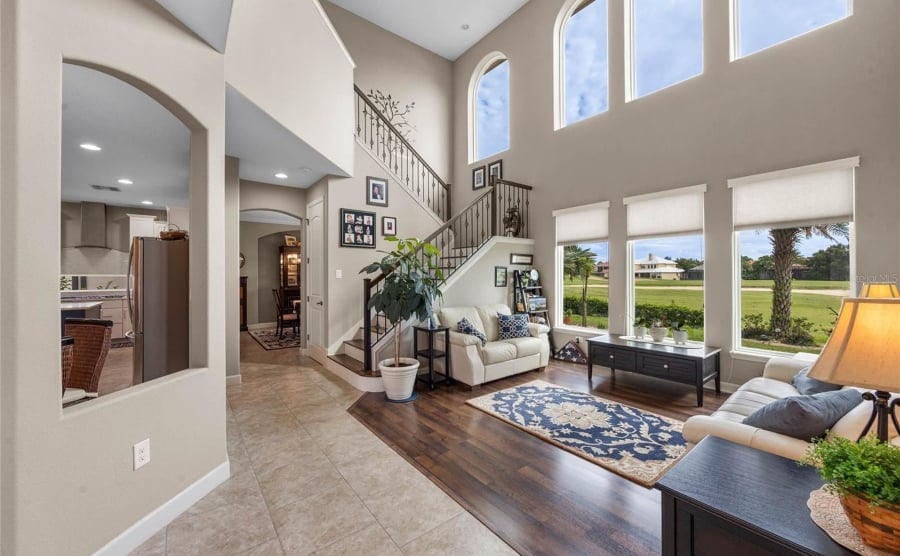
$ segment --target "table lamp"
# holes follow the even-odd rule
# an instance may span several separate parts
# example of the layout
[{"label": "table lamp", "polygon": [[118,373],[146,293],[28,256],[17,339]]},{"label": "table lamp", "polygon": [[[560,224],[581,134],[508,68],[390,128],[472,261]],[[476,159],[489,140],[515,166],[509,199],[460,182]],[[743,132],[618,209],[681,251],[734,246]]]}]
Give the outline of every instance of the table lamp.
[{"label": "table lamp", "polygon": [[895,283],[886,282],[884,283],[864,283],[860,291],[859,297],[864,298],[900,298],[900,291]]},{"label": "table lamp", "polygon": [[833,331],[822,351],[808,373],[809,377],[832,383],[873,389],[876,392],[865,392],[862,397],[873,402],[873,411],[860,437],[865,436],[877,418],[876,430],[879,440],[886,442],[888,438],[889,415],[895,427],[900,432],[900,425],[894,411],[900,399],[890,402],[891,391],[900,391],[900,298],[870,298],[845,298]]}]

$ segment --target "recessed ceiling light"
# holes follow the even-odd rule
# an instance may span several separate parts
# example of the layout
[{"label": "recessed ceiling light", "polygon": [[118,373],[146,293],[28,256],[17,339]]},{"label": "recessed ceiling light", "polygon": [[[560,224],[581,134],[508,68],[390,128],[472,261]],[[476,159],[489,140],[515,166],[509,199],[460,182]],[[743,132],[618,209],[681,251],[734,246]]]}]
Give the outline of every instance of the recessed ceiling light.
[{"label": "recessed ceiling light", "polygon": [[461,25],[461,29],[465,31],[465,30],[469,30],[470,27],[469,24],[466,23]]},{"label": "recessed ceiling light", "polygon": [[102,148],[95,144],[91,143],[83,143],[79,145],[82,149],[83,149],[91,151],[100,151],[103,149]]},{"label": "recessed ceiling light", "polygon": [[142,203],[140,204],[147,205],[153,205],[153,202],[148,200],[144,200],[140,202]]},{"label": "recessed ceiling light", "polygon": [[285,173],[283,172],[279,172],[273,175],[277,178],[280,179],[287,179],[288,177],[289,176]]},{"label": "recessed ceiling light", "polygon": [[119,184],[128,185],[132,185],[133,183],[133,181],[129,179],[125,178],[122,178],[117,180]]}]

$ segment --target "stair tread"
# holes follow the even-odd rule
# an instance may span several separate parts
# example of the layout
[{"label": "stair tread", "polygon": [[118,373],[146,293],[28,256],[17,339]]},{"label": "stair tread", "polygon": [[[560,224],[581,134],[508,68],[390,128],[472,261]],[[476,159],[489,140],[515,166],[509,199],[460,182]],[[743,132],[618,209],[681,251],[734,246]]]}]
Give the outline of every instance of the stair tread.
[{"label": "stair tread", "polygon": [[361,339],[356,338],[349,340],[345,340],[344,343],[352,346],[362,350],[365,346],[363,340]]},{"label": "stair tread", "polygon": [[363,362],[359,361],[348,355],[344,354],[336,354],[334,355],[328,355],[329,359],[339,364],[360,376],[371,377],[377,377],[381,375],[377,370],[373,371],[365,370]]}]

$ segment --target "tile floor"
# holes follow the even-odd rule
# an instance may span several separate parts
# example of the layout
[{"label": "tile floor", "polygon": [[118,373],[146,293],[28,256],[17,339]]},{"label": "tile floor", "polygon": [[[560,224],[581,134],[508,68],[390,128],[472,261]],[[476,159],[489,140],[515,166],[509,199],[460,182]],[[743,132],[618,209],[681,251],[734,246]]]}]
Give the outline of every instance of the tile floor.
[{"label": "tile floor", "polygon": [[242,384],[227,389],[227,438],[232,477],[131,554],[145,556],[213,554],[255,556],[285,555],[398,554],[516,554],[513,550],[345,411],[361,394],[312,360],[300,356],[298,364],[263,363],[264,358],[282,362],[285,350],[279,350],[270,357],[257,353],[252,362],[242,362]]}]

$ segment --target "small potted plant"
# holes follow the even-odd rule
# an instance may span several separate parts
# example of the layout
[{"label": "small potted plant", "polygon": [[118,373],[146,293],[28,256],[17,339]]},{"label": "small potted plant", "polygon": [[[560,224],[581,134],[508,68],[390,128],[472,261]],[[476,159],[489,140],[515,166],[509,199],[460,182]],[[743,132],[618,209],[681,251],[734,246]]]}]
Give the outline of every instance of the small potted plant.
[{"label": "small potted plant", "polygon": [[900,449],[871,436],[867,436],[857,442],[841,437],[815,441],[800,463],[819,467],[819,471],[826,484],[826,490],[838,496],[851,523],[859,532],[864,543],[870,546],[895,553],[900,552],[900,536],[895,535],[900,526]]},{"label": "small potted plant", "polygon": [[421,321],[428,321],[432,318],[434,301],[442,297],[440,286],[444,280],[443,272],[438,265],[440,250],[432,244],[415,238],[401,239],[390,235],[384,239],[397,245],[379,261],[372,263],[363,268],[360,273],[370,273],[380,272],[385,274],[383,286],[371,296],[367,309],[381,312],[394,327],[394,358],[380,361],[378,365],[388,399],[395,401],[413,400],[413,391],[419,364],[417,358],[400,357],[400,344],[402,323],[414,317]]},{"label": "small potted plant", "polygon": [[573,313],[571,309],[567,308],[564,312],[564,319],[563,317],[564,324],[571,324],[572,320],[572,317]]},{"label": "small potted plant", "polygon": [[688,339],[688,335],[687,330],[683,327],[682,323],[676,321],[672,325],[673,335],[673,339],[676,344],[682,345],[686,344]]},{"label": "small potted plant", "polygon": [[642,314],[638,314],[635,318],[633,325],[634,333],[635,338],[644,338],[647,333],[647,328],[649,324],[648,319]]},{"label": "small potted plant", "polygon": [[666,326],[665,315],[653,319],[650,331],[650,335],[654,342],[662,342],[667,335],[668,329]]}]

